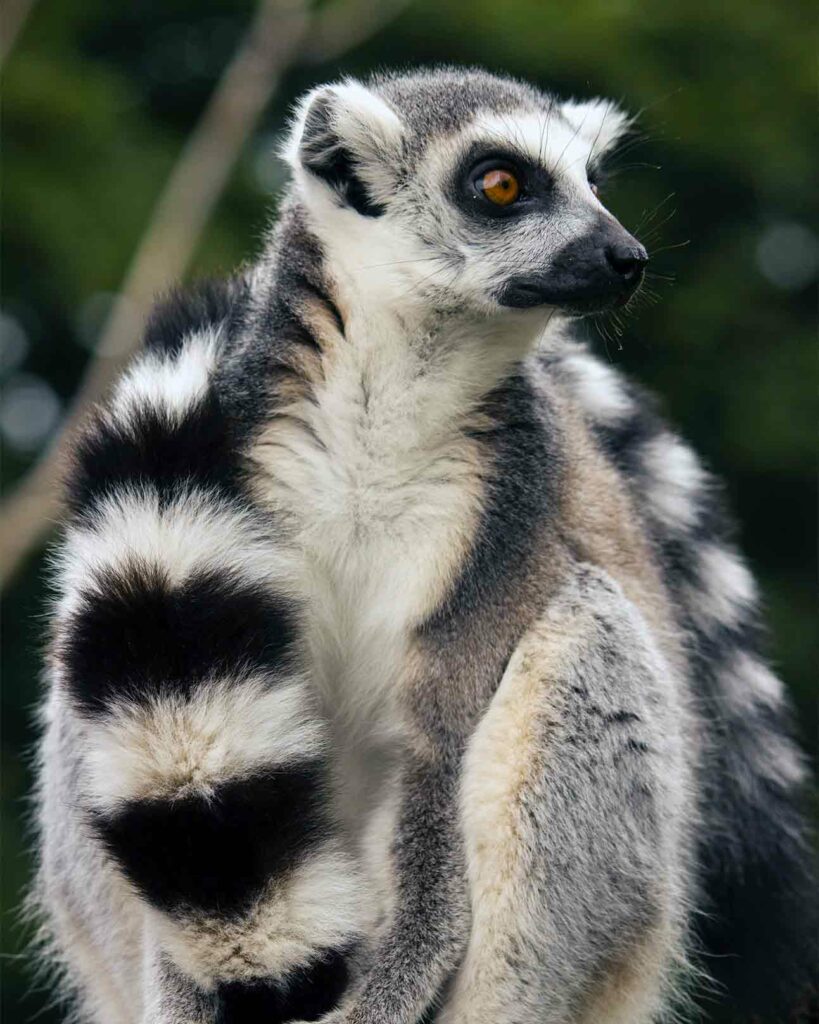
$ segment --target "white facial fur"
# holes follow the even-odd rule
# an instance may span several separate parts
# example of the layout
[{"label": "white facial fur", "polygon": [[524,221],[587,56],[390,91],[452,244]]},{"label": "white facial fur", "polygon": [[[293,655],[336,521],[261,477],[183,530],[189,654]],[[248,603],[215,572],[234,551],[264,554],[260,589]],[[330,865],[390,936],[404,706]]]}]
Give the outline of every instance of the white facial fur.
[{"label": "white facial fur", "polygon": [[[384,303],[411,321],[414,309],[460,310],[483,316],[511,312],[498,304],[497,288],[509,274],[548,271],[551,259],[567,244],[585,234],[600,218],[614,220],[590,189],[586,167],[599,160],[629,126],[628,118],[611,104],[600,100],[556,104],[544,96],[540,107],[525,105],[502,113],[478,109],[458,131],[440,133],[420,146],[409,123],[377,93],[354,81],[313,91],[301,105],[283,154],[292,167],[297,194],[308,210],[314,230],[332,254],[333,272],[365,284],[372,303],[383,308]],[[553,198],[548,205],[509,222],[471,216],[456,199],[455,175],[476,145],[524,159],[548,172],[554,180]],[[334,189],[304,165],[300,152],[309,112],[316,99],[332,107],[332,129],[322,141],[330,148],[342,146],[353,156],[355,172],[383,213],[367,217],[342,200]]]}]

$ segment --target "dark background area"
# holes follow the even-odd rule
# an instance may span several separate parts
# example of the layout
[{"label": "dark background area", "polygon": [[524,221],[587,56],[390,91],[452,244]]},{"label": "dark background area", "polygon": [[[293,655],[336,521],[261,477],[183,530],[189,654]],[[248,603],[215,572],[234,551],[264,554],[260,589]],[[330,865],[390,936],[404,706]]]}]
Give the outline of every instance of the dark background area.
[{"label": "dark background area", "polygon": [[[604,198],[628,228],[641,224],[658,274],[651,299],[625,323],[622,339],[595,337],[601,353],[660,393],[667,413],[723,479],[742,525],[741,541],[761,582],[769,610],[772,658],[792,693],[804,742],[812,757],[817,753],[815,571],[816,282],[819,252],[816,228],[815,11],[809,2],[606,0],[470,0],[415,0],[392,22],[340,61],[291,70],[244,151],[196,255],[192,275],[227,271],[254,253],[284,176],[273,150],[293,97],[317,82],[388,66],[435,62],[475,63],[516,75],[566,95],[614,97],[640,116],[641,139],[619,161]],[[39,0],[4,69],[2,239],[2,483],[7,490],[24,474],[60,423],[163,183],[249,18],[253,5],[242,0]],[[17,912],[32,867],[24,825],[47,599],[44,551],[35,552],[4,595],[2,689],[3,1023],[57,1021],[47,985],[33,981]]]}]

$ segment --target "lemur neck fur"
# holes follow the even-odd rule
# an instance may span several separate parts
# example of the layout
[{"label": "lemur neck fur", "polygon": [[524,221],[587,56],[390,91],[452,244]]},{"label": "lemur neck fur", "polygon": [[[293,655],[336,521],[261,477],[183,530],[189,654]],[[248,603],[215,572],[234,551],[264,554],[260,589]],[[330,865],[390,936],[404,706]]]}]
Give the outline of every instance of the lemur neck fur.
[{"label": "lemur neck fur", "polygon": [[[452,428],[510,375],[536,345],[545,325],[543,311],[486,311],[453,306],[442,289],[429,279],[446,272],[436,273],[435,263],[421,257],[378,261],[388,254],[388,246],[378,247],[365,257],[353,231],[350,244],[337,244],[332,237],[320,241],[327,255],[326,267],[344,324],[344,346],[337,363],[347,371],[355,367],[368,398],[368,412],[376,417],[381,403],[387,403],[390,416],[403,409],[406,424],[415,423],[420,433],[429,437]],[[331,377],[336,368],[330,362],[326,369]],[[411,431],[402,440],[410,441]]]},{"label": "lemur neck fur", "polygon": [[[281,513],[304,557],[315,665],[320,687],[334,690],[333,706],[344,707],[343,692],[355,699],[352,720],[360,721],[362,706],[379,705],[392,685],[382,679],[384,665],[402,664],[406,638],[444,599],[474,542],[492,463],[479,436],[497,428],[483,402],[510,375],[536,342],[544,317],[514,314],[491,317],[475,312],[437,307],[408,280],[368,272],[362,265],[380,261],[319,238],[321,262],[306,258],[309,238],[301,235],[301,256],[289,245],[279,244],[278,304],[286,303],[291,317],[313,326],[316,345],[292,345],[308,366],[309,386],[286,399],[263,433],[253,456],[260,469],[259,495]],[[290,258],[290,284],[283,278]]]}]

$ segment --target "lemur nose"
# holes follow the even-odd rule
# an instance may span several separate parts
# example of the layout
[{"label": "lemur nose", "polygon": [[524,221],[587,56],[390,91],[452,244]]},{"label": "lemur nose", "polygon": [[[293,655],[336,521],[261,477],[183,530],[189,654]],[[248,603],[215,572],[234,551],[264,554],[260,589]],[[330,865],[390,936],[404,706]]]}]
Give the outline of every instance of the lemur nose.
[{"label": "lemur nose", "polygon": [[613,243],[606,247],[605,253],[606,259],[610,266],[623,278],[626,283],[631,283],[639,279],[648,261],[648,254],[642,245],[633,242],[629,243]]}]

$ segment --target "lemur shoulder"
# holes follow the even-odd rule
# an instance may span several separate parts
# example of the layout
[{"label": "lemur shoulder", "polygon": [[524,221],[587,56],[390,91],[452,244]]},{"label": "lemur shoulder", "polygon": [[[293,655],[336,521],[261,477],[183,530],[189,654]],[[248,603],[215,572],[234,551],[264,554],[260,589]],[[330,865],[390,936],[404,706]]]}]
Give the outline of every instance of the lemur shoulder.
[{"label": "lemur shoulder", "polygon": [[[609,102],[568,102],[485,72],[443,69],[319,87],[301,101],[285,149],[293,181],[260,259],[234,279],[176,294],[158,306],[147,326],[144,349],[76,442],[60,545],[41,759],[39,906],[81,1020],[114,1024],[323,1020],[354,1024],[627,1023],[663,1020],[696,994],[698,973],[728,983],[745,1019],[794,998],[800,987],[810,884],[797,796],[805,777],[781,685],[758,653],[757,588],[730,540],[712,477],[636,388],[572,337],[573,318],[627,302],[639,286],[648,255],[601,203],[593,176],[630,121]],[[747,921],[730,916],[763,894],[766,913]]]}]

